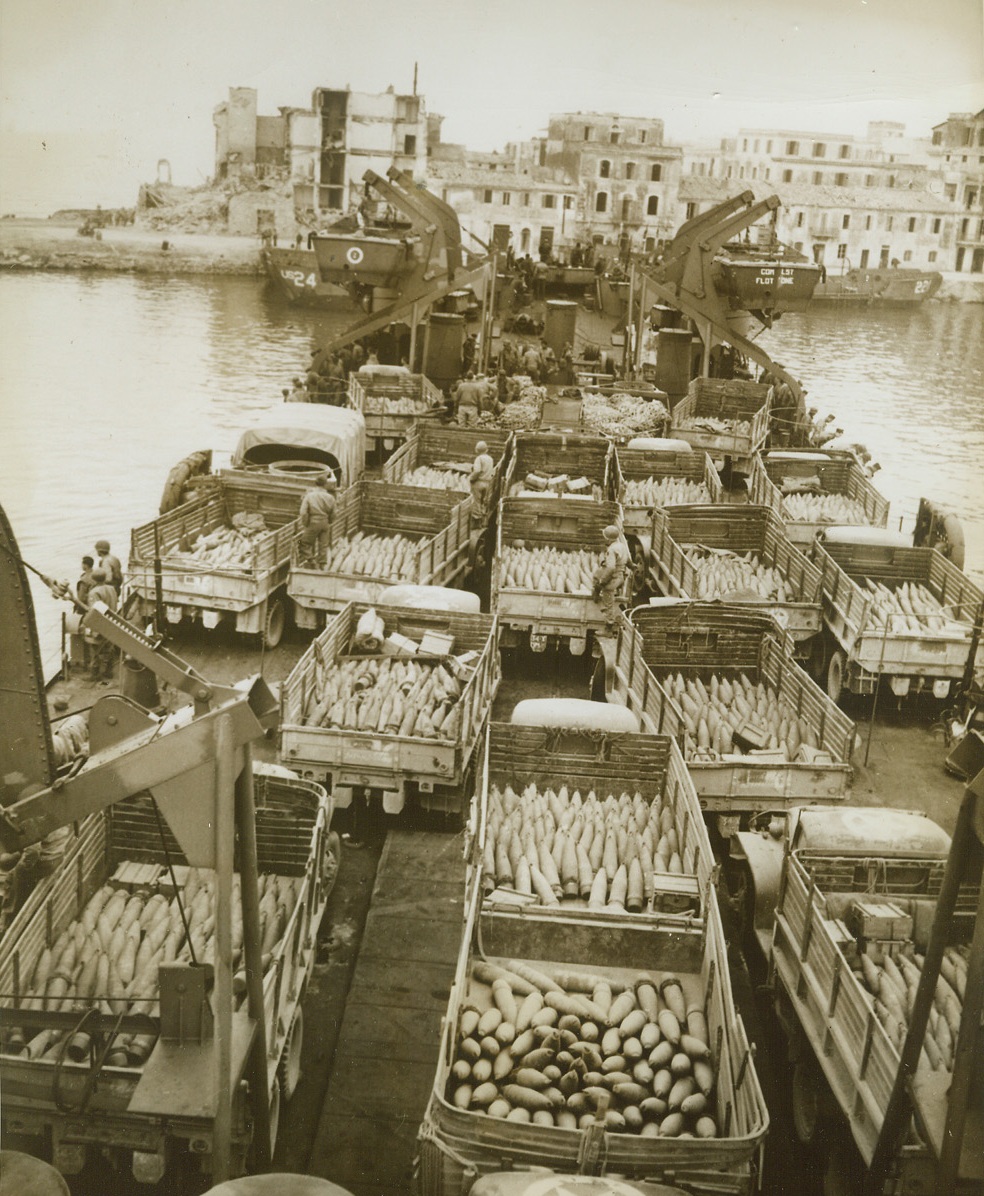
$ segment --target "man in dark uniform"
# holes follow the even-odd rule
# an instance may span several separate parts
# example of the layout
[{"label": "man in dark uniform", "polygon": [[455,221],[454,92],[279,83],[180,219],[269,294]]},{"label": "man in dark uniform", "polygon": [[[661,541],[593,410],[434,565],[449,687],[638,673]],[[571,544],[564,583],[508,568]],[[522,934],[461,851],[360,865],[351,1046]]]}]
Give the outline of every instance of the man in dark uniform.
[{"label": "man in dark uniform", "polygon": [[121,562],[110,550],[110,543],[104,538],[95,543],[94,547],[98,555],[98,567],[104,571],[108,583],[115,589],[117,598],[121,591],[123,579]]}]

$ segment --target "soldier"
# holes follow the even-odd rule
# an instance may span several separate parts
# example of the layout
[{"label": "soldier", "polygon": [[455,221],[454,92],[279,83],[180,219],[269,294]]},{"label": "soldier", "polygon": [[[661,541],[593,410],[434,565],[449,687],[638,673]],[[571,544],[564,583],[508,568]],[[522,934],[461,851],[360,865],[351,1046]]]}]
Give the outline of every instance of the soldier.
[{"label": "soldier", "polygon": [[593,576],[593,598],[600,604],[606,620],[606,631],[610,634],[614,633],[619,609],[618,600],[623,588],[630,560],[630,555],[626,541],[616,526],[610,525],[603,530],[606,546],[602,561]]},{"label": "soldier", "polygon": [[336,481],[332,474],[317,478],[314,485],[303,495],[299,515],[301,534],[299,544],[298,564],[324,568],[327,543],[327,535],[333,520],[336,501],[334,493]]},{"label": "soldier", "polygon": [[476,455],[469,478],[474,506],[474,513],[479,520],[484,520],[487,513],[487,503],[495,468],[493,459],[489,453],[487,443],[480,440],[475,445]]}]

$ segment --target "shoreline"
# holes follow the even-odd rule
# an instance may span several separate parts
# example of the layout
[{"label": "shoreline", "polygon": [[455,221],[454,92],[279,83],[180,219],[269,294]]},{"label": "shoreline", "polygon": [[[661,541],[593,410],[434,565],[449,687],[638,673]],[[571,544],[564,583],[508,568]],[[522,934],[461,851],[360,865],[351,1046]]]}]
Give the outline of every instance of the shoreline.
[{"label": "shoreline", "polygon": [[103,228],[101,239],[79,236],[76,222],[57,222],[39,219],[0,219],[0,270],[91,271],[161,275],[221,275],[263,277],[265,272],[260,255],[262,246],[258,237],[148,229],[135,226]]},{"label": "shoreline", "polygon": [[[261,239],[225,233],[173,232],[131,226],[102,228],[102,240],[78,235],[76,221],[61,222],[38,218],[0,219],[0,271],[95,271],[157,275],[205,275],[262,277],[266,274],[261,259]],[[943,271],[943,287],[931,302],[984,303],[984,276]]]}]

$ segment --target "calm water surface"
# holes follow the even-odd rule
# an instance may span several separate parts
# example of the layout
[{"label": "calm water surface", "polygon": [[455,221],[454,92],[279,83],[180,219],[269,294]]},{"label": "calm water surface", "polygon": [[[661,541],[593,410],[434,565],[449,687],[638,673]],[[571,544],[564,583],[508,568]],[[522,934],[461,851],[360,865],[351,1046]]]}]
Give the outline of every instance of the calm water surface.
[{"label": "calm water surface", "polygon": [[[253,279],[162,279],[104,275],[1,273],[0,316],[4,333],[3,369],[0,378],[0,495],[26,559],[45,572],[75,580],[80,556],[105,536],[125,563],[130,528],[155,516],[167,470],[180,458],[198,447],[230,451],[250,415],[280,400],[280,391],[306,363],[314,342],[347,320],[283,305]],[[892,502],[892,519],[912,520],[921,493],[951,502],[962,511],[968,540],[968,571],[984,578],[984,504],[981,481],[984,446],[984,305],[930,305],[914,312],[834,312],[784,318],[761,342],[806,384],[811,402],[832,413],[851,438],[864,443],[883,467],[875,481]],[[49,662],[57,657],[60,608],[41,586],[35,593],[43,651]]]}]

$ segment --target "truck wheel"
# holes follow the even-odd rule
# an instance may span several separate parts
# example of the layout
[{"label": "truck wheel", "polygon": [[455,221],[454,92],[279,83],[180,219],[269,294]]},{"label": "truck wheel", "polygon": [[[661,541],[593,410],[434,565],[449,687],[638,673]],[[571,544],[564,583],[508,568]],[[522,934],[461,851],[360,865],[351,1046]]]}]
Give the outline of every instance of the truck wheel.
[{"label": "truck wheel", "polygon": [[302,1007],[298,1004],[288,1032],[279,1067],[278,1072],[284,1100],[288,1102],[293,1098],[301,1076],[301,1057],[303,1045],[304,1028]]},{"label": "truck wheel", "polygon": [[265,647],[271,649],[278,646],[282,639],[286,624],[286,609],[282,598],[274,598],[269,601],[267,611],[263,634],[263,643]]},{"label": "truck wheel", "polygon": [[846,658],[844,653],[840,648],[836,648],[831,651],[826,670],[826,686],[827,694],[834,703],[838,702],[843,692]]},{"label": "truck wheel", "polygon": [[813,638],[811,645],[808,664],[810,675],[822,685],[825,680],[830,651],[830,647],[825,633],[822,631]]},{"label": "truck wheel", "polygon": [[823,1081],[816,1065],[809,1057],[803,1057],[793,1067],[791,1112],[795,1136],[801,1145],[814,1150],[821,1146],[823,1138],[824,1115],[822,1085]]}]

